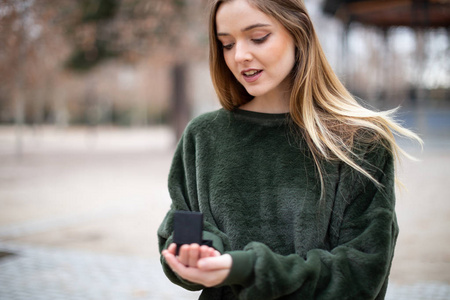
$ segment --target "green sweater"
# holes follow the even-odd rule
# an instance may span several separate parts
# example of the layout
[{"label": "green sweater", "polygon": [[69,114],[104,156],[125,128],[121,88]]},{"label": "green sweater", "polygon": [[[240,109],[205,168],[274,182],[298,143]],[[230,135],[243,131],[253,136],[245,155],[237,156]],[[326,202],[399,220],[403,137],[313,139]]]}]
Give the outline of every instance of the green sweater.
[{"label": "green sweater", "polygon": [[358,147],[359,163],[383,185],[379,188],[365,176],[341,162],[324,162],[325,198],[320,200],[321,185],[313,160],[305,142],[293,137],[287,114],[267,114],[238,110],[231,112],[221,109],[196,118],[190,122],[177,146],[169,176],[169,190],[172,200],[171,208],[158,230],[160,252],[172,242],[173,224],[173,211],[178,210],[199,211],[204,214],[204,239],[212,239],[214,247],[222,253],[229,253],[233,259],[231,271],[223,284],[212,289],[186,281],[172,271],[161,256],[163,270],[171,281],[189,290],[203,290],[200,299],[248,299],[252,300],[281,299],[384,299],[398,230],[394,208],[394,167],[392,154],[380,145],[369,145]]}]

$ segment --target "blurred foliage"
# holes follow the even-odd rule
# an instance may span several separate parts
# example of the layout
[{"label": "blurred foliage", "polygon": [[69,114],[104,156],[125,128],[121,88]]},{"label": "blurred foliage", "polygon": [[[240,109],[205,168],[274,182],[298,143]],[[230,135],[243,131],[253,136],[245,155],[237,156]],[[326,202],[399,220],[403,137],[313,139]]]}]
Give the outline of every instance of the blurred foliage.
[{"label": "blurred foliage", "polygon": [[104,41],[97,40],[94,45],[90,48],[85,50],[81,49],[75,49],[73,53],[67,62],[66,65],[67,68],[77,71],[85,71],[89,70],[96,65],[102,61],[108,58],[113,58],[117,56],[117,54],[109,50]]},{"label": "blurred foliage", "polygon": [[95,22],[100,20],[113,18],[117,11],[119,5],[118,0],[100,0],[96,1],[88,0],[82,0],[78,2],[82,9],[82,21],[87,22],[91,21]]},{"label": "blurred foliage", "polygon": [[[107,40],[102,39],[96,35],[95,37],[91,37],[92,42],[88,45],[82,43],[76,43],[74,46],[73,52],[66,63],[66,67],[73,70],[80,71],[87,71],[102,61],[108,58],[112,58],[117,55],[114,51],[110,50]],[[71,28],[76,30],[68,30],[68,33],[76,34],[85,24],[90,24],[96,28],[97,23],[102,21],[107,22],[113,20],[116,14],[120,4],[118,0],[82,0],[78,2],[80,11],[79,18],[72,21]],[[73,36],[68,35],[72,38]]]},{"label": "blurred foliage", "polygon": [[[119,58],[130,62],[134,61],[150,52],[159,50],[174,57],[183,59],[186,53],[194,54],[204,52],[204,45],[195,41],[191,43],[182,43],[183,40],[187,40],[197,32],[194,20],[198,17],[198,13],[193,13],[192,8],[197,8],[206,1],[200,0],[194,0],[188,1],[176,0],[83,0],[78,2],[78,11],[66,25],[69,29],[67,33],[70,41],[74,43],[73,52],[66,65],[69,69],[85,71],[97,65],[107,58]],[[202,36],[197,36],[198,41],[204,40]],[[180,46],[183,46],[183,51],[180,51]],[[200,33],[206,35],[204,30]]]}]

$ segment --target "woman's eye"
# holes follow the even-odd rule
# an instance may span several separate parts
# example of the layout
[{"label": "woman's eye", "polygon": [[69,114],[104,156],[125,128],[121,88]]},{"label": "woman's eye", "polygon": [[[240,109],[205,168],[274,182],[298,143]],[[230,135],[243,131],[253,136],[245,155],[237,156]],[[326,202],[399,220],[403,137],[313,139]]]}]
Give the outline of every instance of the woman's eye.
[{"label": "woman's eye", "polygon": [[252,39],[253,42],[257,44],[263,43],[263,42],[267,40],[267,39],[270,35],[272,33],[269,33],[264,36],[260,38],[256,39]]},{"label": "woman's eye", "polygon": [[222,47],[227,50],[229,50],[233,47],[234,43],[229,43],[231,44],[223,44]]}]

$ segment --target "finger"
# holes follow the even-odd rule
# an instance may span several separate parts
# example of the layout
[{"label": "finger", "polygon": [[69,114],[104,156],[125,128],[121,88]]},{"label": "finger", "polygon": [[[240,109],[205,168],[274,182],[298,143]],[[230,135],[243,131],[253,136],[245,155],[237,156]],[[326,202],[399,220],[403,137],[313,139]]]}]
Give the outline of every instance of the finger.
[{"label": "finger", "polygon": [[206,246],[207,245],[202,245],[200,248],[200,258],[210,257],[210,247]]},{"label": "finger", "polygon": [[174,255],[176,254],[176,250],[177,246],[175,243],[172,243],[172,245],[171,243],[167,249],[168,251]]},{"label": "finger", "polygon": [[165,249],[162,253],[164,257],[166,262],[169,266],[174,272],[178,273],[181,267],[185,267],[179,261],[173,254],[166,250]]},{"label": "finger", "polygon": [[197,267],[197,263],[199,258],[199,245],[197,244],[191,244],[190,246],[188,260],[188,266],[191,267]]},{"label": "finger", "polygon": [[222,254],[214,248],[210,248],[209,250],[210,252],[209,257],[214,257],[221,256]]},{"label": "finger", "polygon": [[221,269],[230,269],[232,264],[232,259],[230,255],[229,254],[225,254],[217,257],[209,257],[200,259],[197,264],[198,268],[204,271],[218,270]]},{"label": "finger", "polygon": [[186,266],[189,264],[189,252],[190,246],[188,245],[183,245],[180,247],[179,254],[178,258],[181,263]]}]

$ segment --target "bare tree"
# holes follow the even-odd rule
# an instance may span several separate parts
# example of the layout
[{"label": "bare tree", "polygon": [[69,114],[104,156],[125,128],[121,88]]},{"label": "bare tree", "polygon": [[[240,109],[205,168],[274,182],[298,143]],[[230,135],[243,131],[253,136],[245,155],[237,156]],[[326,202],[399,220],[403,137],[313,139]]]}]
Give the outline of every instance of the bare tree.
[{"label": "bare tree", "polygon": [[[0,117],[2,122],[14,122],[16,127],[16,151],[19,156],[22,151],[22,127],[25,121],[34,123],[42,121],[45,107],[44,100],[45,96],[40,87],[49,84],[49,80],[54,76],[56,67],[64,58],[64,41],[60,40],[61,33],[57,23],[57,18],[62,18],[63,10],[48,1],[40,0],[27,0],[23,1],[3,0],[0,4],[0,62],[0,88],[1,94],[0,103],[1,113]],[[63,0],[61,4],[68,2]]]},{"label": "bare tree", "polygon": [[172,66],[173,97],[172,102],[172,122],[177,134],[180,135],[187,121],[189,112],[186,94],[186,62],[197,59],[206,57],[207,41],[206,36],[205,0],[155,0],[151,1],[137,0],[107,0],[91,1],[79,1],[78,17],[72,25],[73,30],[70,31],[71,39],[74,43],[74,51],[68,65],[73,70],[88,70],[110,58],[119,59],[131,64],[143,57],[158,56],[168,61]]}]

